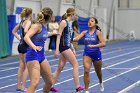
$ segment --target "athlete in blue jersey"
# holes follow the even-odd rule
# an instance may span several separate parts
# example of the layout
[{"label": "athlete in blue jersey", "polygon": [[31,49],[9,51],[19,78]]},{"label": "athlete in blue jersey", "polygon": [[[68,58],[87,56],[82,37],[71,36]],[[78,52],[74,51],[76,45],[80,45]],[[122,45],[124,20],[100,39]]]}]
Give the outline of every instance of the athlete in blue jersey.
[{"label": "athlete in blue jersey", "polygon": [[44,8],[38,13],[37,18],[37,19],[31,27],[27,34],[25,35],[24,39],[29,46],[30,46],[27,51],[26,58],[27,65],[29,73],[30,79],[31,81],[26,93],[33,93],[35,92],[35,88],[36,88],[39,82],[40,78],[40,74],[41,74],[43,78],[45,83],[43,88],[43,92],[45,93],[49,93],[50,89],[52,85],[53,79],[52,81],[52,76],[50,66],[48,62],[45,58],[44,51],[44,45],[46,38],[47,40],[48,35],[47,32],[48,34],[47,27],[46,29],[48,23],[51,19],[53,12],[50,8]]},{"label": "athlete in blue jersey", "polygon": [[[26,84],[26,80],[28,75],[28,72],[25,60],[25,54],[27,51],[28,46],[24,40],[23,40],[25,35],[29,29],[31,25],[31,23],[32,9],[30,8],[24,8],[22,12],[21,13],[21,19],[22,19],[20,23],[16,25],[14,29],[13,30],[13,34],[20,42],[18,46],[18,49],[20,62],[18,70],[17,79],[17,91],[24,91],[22,92],[26,91],[25,84]],[[17,32],[18,32],[19,29],[20,33],[20,37]]]},{"label": "athlete in blue jersey", "polygon": [[[61,54],[59,60],[58,66],[55,72],[54,77],[54,83],[56,82],[64,66],[65,65],[67,60],[69,61],[73,68],[73,76],[75,84],[76,90],[78,92],[84,89],[84,88],[80,86],[79,78],[78,63],[78,62],[75,55],[75,51],[72,51],[71,46],[71,36],[69,27],[69,23],[74,20],[75,13],[75,9],[71,8],[68,8],[66,12],[62,17],[62,21],[60,23],[59,34],[57,36],[56,49],[55,53],[55,57],[58,57],[59,51]],[[52,89],[53,91],[53,88]]]},{"label": "athlete in blue jersey", "polygon": [[102,58],[100,48],[104,47],[106,45],[105,40],[103,37],[101,30],[97,24],[98,24],[98,22],[96,18],[92,17],[89,20],[88,25],[89,29],[88,31],[84,31],[79,35],[73,39],[73,41],[77,41],[81,39],[83,37],[85,37],[85,46],[83,55],[84,67],[84,76],[85,90],[86,92],[84,93],[89,93],[88,90],[90,79],[90,74],[89,76],[90,70],[90,68],[92,64],[94,65],[95,69],[96,72],[99,79],[100,86],[100,90],[103,91],[104,91],[104,88],[102,80],[102,73],[101,69],[102,65]]}]

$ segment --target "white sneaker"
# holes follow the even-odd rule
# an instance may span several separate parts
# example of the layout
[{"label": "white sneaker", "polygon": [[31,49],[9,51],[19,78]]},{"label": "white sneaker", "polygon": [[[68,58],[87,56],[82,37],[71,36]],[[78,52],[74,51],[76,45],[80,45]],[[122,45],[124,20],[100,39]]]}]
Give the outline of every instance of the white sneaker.
[{"label": "white sneaker", "polygon": [[89,93],[89,91],[85,91],[85,93]]},{"label": "white sneaker", "polygon": [[100,91],[104,92],[102,91],[104,91],[104,87],[103,83],[100,83]]},{"label": "white sneaker", "polygon": [[22,90],[22,87],[20,92],[26,92],[27,90],[27,88],[23,88]]}]

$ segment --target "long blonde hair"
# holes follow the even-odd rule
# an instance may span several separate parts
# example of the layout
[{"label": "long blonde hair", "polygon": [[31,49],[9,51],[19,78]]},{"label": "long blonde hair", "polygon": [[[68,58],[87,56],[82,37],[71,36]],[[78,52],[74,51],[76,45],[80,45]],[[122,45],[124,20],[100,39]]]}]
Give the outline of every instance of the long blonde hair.
[{"label": "long blonde hair", "polygon": [[31,13],[32,15],[32,9],[30,8],[24,8],[21,13],[20,15],[22,19],[28,17]]},{"label": "long blonde hair", "polygon": [[36,23],[42,23],[50,21],[52,17],[53,13],[53,11],[48,7],[43,8],[37,15],[37,19],[33,22]]},{"label": "long blonde hair", "polygon": [[75,9],[73,8],[68,8],[65,14],[62,16],[61,21],[67,19],[67,17],[68,17],[75,14],[74,11],[75,13]]}]

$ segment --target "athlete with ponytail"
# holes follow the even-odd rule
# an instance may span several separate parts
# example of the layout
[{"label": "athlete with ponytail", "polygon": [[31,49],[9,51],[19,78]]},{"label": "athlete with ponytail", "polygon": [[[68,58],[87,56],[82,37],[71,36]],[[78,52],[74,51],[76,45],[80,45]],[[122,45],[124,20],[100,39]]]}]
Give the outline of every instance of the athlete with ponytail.
[{"label": "athlete with ponytail", "polygon": [[[49,64],[45,57],[44,50],[44,45],[46,38],[47,40],[48,34],[47,25],[50,20],[51,20],[53,13],[53,12],[50,8],[46,7],[45,7],[38,13],[37,18],[31,26],[30,30],[28,32],[25,36],[24,39],[29,46],[30,46],[27,51],[26,58],[27,66],[29,73],[30,79],[31,81],[26,93],[34,93],[36,88],[39,83],[40,77],[41,74],[42,76],[42,77],[45,83],[43,87],[43,93],[49,93],[51,87],[53,82],[52,77],[51,69]],[[52,33],[48,33],[51,34],[52,36]]]},{"label": "athlete with ponytail", "polygon": [[89,88],[90,78],[90,69],[93,63],[95,70],[95,71],[98,77],[100,85],[100,90],[103,91],[104,91],[104,88],[102,78],[102,70],[101,72],[102,64],[102,58],[100,48],[104,47],[106,45],[105,40],[103,37],[103,35],[99,26],[97,25],[98,23],[97,19],[93,17],[92,16],[89,20],[88,25],[89,29],[88,31],[84,31],[79,35],[73,39],[73,41],[77,41],[81,39],[83,37],[85,37],[85,46],[83,56],[84,73],[84,79],[85,89],[85,93],[89,93],[88,88]]},{"label": "athlete with ponytail", "polygon": [[[81,92],[79,91],[84,90],[84,87],[80,86],[79,75],[78,62],[75,55],[75,51],[74,48],[71,43],[71,38],[70,25],[69,25],[71,21],[72,21],[76,20],[74,19],[76,14],[75,13],[75,9],[71,8],[68,8],[66,12],[62,17],[62,19],[60,23],[59,31],[57,37],[56,46],[55,57],[57,58],[60,51],[61,54],[59,60],[58,66],[55,71],[54,76],[54,85],[58,79],[59,76],[61,71],[62,71],[67,61],[71,64],[73,69],[72,73],[75,85],[76,91],[77,92]],[[53,86],[51,89],[51,91],[55,91],[56,90]]]},{"label": "athlete with ponytail", "polygon": [[[24,37],[25,35],[28,31],[31,25],[31,23],[32,9],[30,8],[24,8],[21,13],[21,22],[15,26],[13,30],[13,34],[20,42],[18,46],[18,49],[20,62],[18,70],[17,79],[17,91],[22,91],[20,92],[24,91],[22,92],[26,91],[25,84],[26,84],[26,80],[28,75],[28,72],[25,60],[25,55],[27,51],[28,46],[24,40]],[[18,30],[20,31],[20,36],[17,34]]]}]

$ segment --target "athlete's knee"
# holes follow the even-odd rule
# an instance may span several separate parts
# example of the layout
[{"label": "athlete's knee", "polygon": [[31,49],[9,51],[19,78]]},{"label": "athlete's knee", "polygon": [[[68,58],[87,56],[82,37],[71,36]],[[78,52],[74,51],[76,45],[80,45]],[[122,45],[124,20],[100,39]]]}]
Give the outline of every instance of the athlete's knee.
[{"label": "athlete's knee", "polygon": [[35,88],[36,88],[39,83],[39,79],[38,78],[34,78],[36,79],[31,80],[31,86]]},{"label": "athlete's knee", "polygon": [[64,66],[58,66],[57,70],[61,72],[62,71]]},{"label": "athlete's knee", "polygon": [[89,69],[85,69],[84,72],[85,75],[89,75],[90,71]]},{"label": "athlete's knee", "polygon": [[19,69],[22,73],[24,70],[24,66],[21,66],[20,64]]},{"label": "athlete's knee", "polygon": [[78,62],[76,61],[72,64],[73,68],[78,68],[79,66]]},{"label": "athlete's knee", "polygon": [[18,73],[17,78],[21,78],[21,77],[23,74],[19,72]]},{"label": "athlete's knee", "polygon": [[20,69],[25,69],[26,67],[26,65],[22,62],[20,62],[20,66],[19,64]]},{"label": "athlete's knee", "polygon": [[25,68],[24,71],[24,73],[28,74],[28,68]]},{"label": "athlete's knee", "polygon": [[97,68],[95,68],[96,73],[101,73],[103,71],[101,69]]},{"label": "athlete's knee", "polygon": [[48,85],[52,86],[53,84],[53,80],[49,80],[48,82],[47,80]]}]

